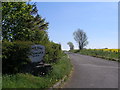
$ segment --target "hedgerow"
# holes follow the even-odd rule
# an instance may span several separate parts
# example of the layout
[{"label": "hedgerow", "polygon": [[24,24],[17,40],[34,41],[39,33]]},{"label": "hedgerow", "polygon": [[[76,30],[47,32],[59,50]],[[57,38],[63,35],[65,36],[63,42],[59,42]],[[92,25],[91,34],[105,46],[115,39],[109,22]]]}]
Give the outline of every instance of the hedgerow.
[{"label": "hedgerow", "polygon": [[20,72],[20,68],[24,65],[30,63],[30,59],[28,57],[30,53],[29,54],[30,50],[30,46],[34,44],[31,42],[16,41],[14,42],[3,42],[2,45],[2,68],[3,74],[6,73],[15,73]]},{"label": "hedgerow", "polygon": [[37,44],[44,45],[45,47],[45,51],[44,62],[49,63],[51,63],[57,61],[59,59],[60,59],[62,51],[61,50],[61,46],[62,45],[51,42],[44,43],[44,42],[35,43],[34,41],[34,43],[29,41],[19,41],[9,42],[5,41],[7,42],[3,42],[2,47],[2,56],[3,74],[5,73],[9,74],[7,73],[16,73],[21,72],[21,69],[23,66],[28,64],[32,62],[31,61],[28,56],[30,55],[31,44],[32,45]]}]

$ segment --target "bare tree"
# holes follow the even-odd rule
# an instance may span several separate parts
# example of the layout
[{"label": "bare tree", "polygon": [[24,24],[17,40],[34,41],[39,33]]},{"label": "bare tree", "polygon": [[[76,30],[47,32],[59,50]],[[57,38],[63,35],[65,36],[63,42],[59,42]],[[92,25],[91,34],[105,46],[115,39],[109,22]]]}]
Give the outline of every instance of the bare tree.
[{"label": "bare tree", "polygon": [[72,42],[68,42],[67,44],[69,45],[71,51],[72,50],[74,49],[74,46]]},{"label": "bare tree", "polygon": [[73,33],[75,41],[77,42],[79,46],[79,50],[83,49],[83,47],[84,47],[88,44],[87,37],[86,33],[82,30],[80,29],[79,29]]}]

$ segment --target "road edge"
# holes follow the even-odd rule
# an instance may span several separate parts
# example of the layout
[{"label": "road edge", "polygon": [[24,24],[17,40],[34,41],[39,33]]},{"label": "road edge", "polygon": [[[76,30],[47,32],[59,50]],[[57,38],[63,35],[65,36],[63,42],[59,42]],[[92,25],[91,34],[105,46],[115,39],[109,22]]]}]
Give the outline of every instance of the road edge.
[{"label": "road edge", "polygon": [[[72,68],[69,74],[70,75],[66,75],[60,80],[51,87],[49,88],[62,88],[62,87],[68,80],[72,75],[73,71],[74,71],[73,66],[72,64]],[[67,57],[70,59],[69,55],[67,53]],[[70,62],[71,62],[71,61],[70,60]]]}]

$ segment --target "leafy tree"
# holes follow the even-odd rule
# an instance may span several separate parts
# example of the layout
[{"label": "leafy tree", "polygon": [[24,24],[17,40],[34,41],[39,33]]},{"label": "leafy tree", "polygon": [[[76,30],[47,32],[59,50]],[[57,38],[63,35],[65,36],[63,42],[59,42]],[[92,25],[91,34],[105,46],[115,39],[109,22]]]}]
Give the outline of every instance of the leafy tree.
[{"label": "leafy tree", "polygon": [[68,42],[67,44],[69,45],[71,51],[72,50],[74,49],[74,46],[72,42]]},{"label": "leafy tree", "polygon": [[83,49],[83,47],[85,47],[88,43],[87,39],[88,39],[86,34],[83,30],[79,29],[73,33],[75,41],[79,44],[79,50]]},{"label": "leafy tree", "polygon": [[34,32],[32,39],[33,42],[38,42],[36,41],[40,42],[38,41],[47,42],[45,43],[49,42],[48,33],[45,31],[43,31],[35,30],[35,34]]},{"label": "leafy tree", "polygon": [[1,24],[2,20],[2,3],[0,1],[0,42],[2,39],[2,22]]},{"label": "leafy tree", "polygon": [[[3,36],[3,40],[6,39],[10,41],[17,40],[19,39],[24,40],[22,39],[29,35],[29,31],[31,31],[25,26],[27,26],[26,24],[27,20],[32,18],[32,15],[30,15],[30,11],[32,11],[29,9],[32,9],[32,6],[27,7],[26,3],[24,2],[19,2],[21,3],[15,2],[3,2],[2,5],[3,6],[2,11],[2,24]],[[29,24],[30,26],[30,23]]]},{"label": "leafy tree", "polygon": [[34,33],[32,35],[32,41],[39,41],[44,40],[49,41],[48,35],[47,31],[44,31],[48,29],[48,25],[49,23],[44,21],[46,20],[44,19],[39,15],[38,15],[34,18],[34,22],[33,22],[35,26],[34,27]]},{"label": "leafy tree", "polygon": [[45,22],[45,18],[44,20],[41,16],[39,16],[37,12],[38,12],[37,8],[35,4],[32,4],[32,5],[28,3],[27,5],[26,2],[2,2],[2,7],[3,5],[2,9],[3,13],[2,11],[2,24],[3,36],[3,40],[5,40],[5,39],[9,41],[22,40],[26,41],[27,40],[32,40],[37,39],[34,37],[36,33],[36,31],[46,30],[48,27],[48,22]]},{"label": "leafy tree", "polygon": [[[20,71],[22,66],[25,66],[22,64],[27,64],[29,63],[28,56],[28,52],[30,49],[29,44],[31,47],[31,43],[34,44],[40,44],[45,46],[46,50],[45,49],[46,55],[45,53],[44,59],[45,61],[52,62],[56,61],[60,58],[62,53],[61,46],[61,45],[50,41],[48,36],[48,32],[47,31],[49,23],[45,21],[45,19],[40,16],[37,9],[36,4],[31,4],[24,2],[2,2],[2,27],[3,35],[2,33],[4,47],[3,48],[3,57],[2,55],[3,65],[5,73],[16,73]],[[29,43],[28,41],[30,41],[30,45]],[[8,68],[10,68],[10,72],[9,70]],[[16,58],[17,57],[19,58]]]}]

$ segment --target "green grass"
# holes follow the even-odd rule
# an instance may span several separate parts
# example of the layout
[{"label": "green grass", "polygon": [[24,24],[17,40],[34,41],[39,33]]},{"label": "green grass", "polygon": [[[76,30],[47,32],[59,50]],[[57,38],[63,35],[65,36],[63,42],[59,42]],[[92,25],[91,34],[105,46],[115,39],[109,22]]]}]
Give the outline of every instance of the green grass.
[{"label": "green grass", "polygon": [[71,51],[71,52],[83,54],[84,55],[88,55],[101,58],[110,60],[119,61],[118,58],[118,52],[113,52],[100,50],[94,50],[88,49],[84,49],[82,50],[78,51],[80,50],[75,50]]},{"label": "green grass", "polygon": [[53,64],[53,68],[52,72],[51,72],[47,75],[43,77],[40,77],[34,76],[30,74],[24,74],[20,73],[13,75],[3,75],[2,80],[2,87],[5,88],[48,88],[52,86],[66,75],[69,75],[70,71],[71,71],[72,67],[71,63],[67,56],[68,55],[64,55],[58,62]]},{"label": "green grass", "polygon": [[2,89],[2,74],[0,72],[0,90]]}]

